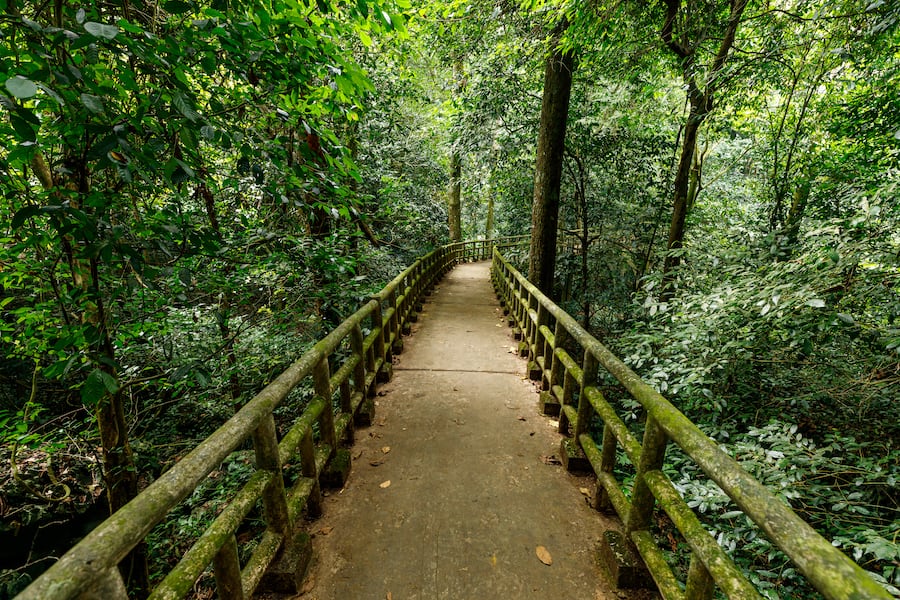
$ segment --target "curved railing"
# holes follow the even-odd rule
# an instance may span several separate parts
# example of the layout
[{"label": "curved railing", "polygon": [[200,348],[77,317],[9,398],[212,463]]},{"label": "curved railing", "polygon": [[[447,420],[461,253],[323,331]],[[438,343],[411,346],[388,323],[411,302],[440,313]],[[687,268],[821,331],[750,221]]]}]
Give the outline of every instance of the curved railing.
[{"label": "curved railing", "polygon": [[[212,564],[219,598],[250,598],[275,558],[293,548],[300,533],[298,524],[303,508],[313,518],[321,512],[320,476],[332,460],[340,443],[352,433],[354,418],[372,416],[377,383],[389,379],[393,354],[402,350],[402,336],[421,309],[421,297],[456,263],[490,258],[492,249],[520,243],[523,237],[453,243],[428,253],[400,274],[247,403],[233,417],[119,511],[102,523],[22,592],[16,600],[51,600],[72,598],[114,600],[128,597],[117,566],[167,514],[198,487],[233,451],[250,439],[254,446],[256,471],[151,594],[151,599],[170,599],[186,597],[202,573]],[[278,443],[273,411],[303,381],[311,381],[315,395]],[[258,501],[263,500],[266,528],[245,566],[239,565],[236,532]],[[300,461],[301,475],[292,482],[286,482],[282,466]]]},{"label": "curved railing", "polygon": [[[669,441],[678,445],[791,560],[817,590],[830,600],[871,600],[892,598],[867,573],[819,534],[749,474],[683,414],[640,378],[565,312],[550,300],[495,251],[493,255],[492,281],[522,341],[520,352],[528,355],[531,378],[542,381],[543,401],[559,403],[559,431],[573,437],[563,441],[563,453],[583,453],[597,477],[599,509],[613,508],[624,524],[624,534],[643,559],[664,599],[711,599],[716,585],[731,599],[747,600],[763,598],[700,522],[661,468]],[[665,511],[691,548],[691,558],[685,583],[678,582],[649,530],[656,504]],[[598,368],[603,367],[647,411],[642,442],[637,440],[598,388]],[[613,471],[619,447],[637,469],[629,501]],[[589,425],[595,413],[603,420],[604,428],[600,448],[589,434]],[[579,364],[569,350],[582,357]]]}]

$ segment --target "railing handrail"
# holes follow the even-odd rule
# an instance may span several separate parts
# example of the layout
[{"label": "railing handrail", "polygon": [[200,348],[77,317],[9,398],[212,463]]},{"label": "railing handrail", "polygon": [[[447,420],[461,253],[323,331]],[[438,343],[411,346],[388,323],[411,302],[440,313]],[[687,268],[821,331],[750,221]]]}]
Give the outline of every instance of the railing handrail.
[{"label": "railing handrail", "polygon": [[[658,551],[648,531],[654,502],[661,504],[693,550],[688,579],[697,578],[697,591],[703,587],[702,579],[710,577],[732,598],[761,597],[697,519],[661,468],[667,440],[675,442],[796,565],[813,586],[829,600],[891,599],[891,595],[877,583],[864,570],[822,536],[738,464],[671,403],[645,382],[570,316],[533,285],[495,249],[492,270],[495,286],[528,338],[528,349],[551,393],[562,395],[561,424],[567,419],[575,425],[575,439],[586,454],[611,505],[625,524],[626,531],[651,571],[665,597],[692,597],[691,584],[683,593]],[[596,386],[597,363],[613,376],[647,412],[643,443],[637,443]],[[631,502],[627,501],[612,473],[617,445],[622,447],[637,469]],[[599,413],[605,425],[602,455],[586,430],[592,411]],[[575,340],[584,353],[585,363],[580,369],[562,347],[564,338]],[[580,386],[578,410],[566,404],[573,396],[567,385],[557,386],[560,377],[569,377]],[[549,315],[555,320],[555,331],[551,331]]]},{"label": "railing handrail", "polygon": [[[221,577],[242,588],[248,598],[274,557],[290,540],[299,511],[305,504],[317,511],[320,500],[318,478],[363,402],[374,396],[379,374],[389,363],[407,322],[414,317],[420,297],[456,262],[489,259],[494,248],[516,244],[527,235],[503,238],[452,243],[436,249],[415,261],[244,405],[236,414],[121,509],[105,520],[15,598],[19,600],[71,599],[83,594],[98,598],[124,598],[126,593],[116,567],[160,521],[246,440],[253,437],[258,471],[242,489],[242,506],[224,510],[198,540],[172,573],[154,590],[151,598],[181,597],[215,558],[217,583]],[[248,511],[260,498],[266,502],[267,533],[242,573],[236,559],[228,563],[229,541]],[[302,380],[312,377],[316,394],[278,445],[272,412]],[[281,469],[300,449],[303,474],[292,491],[285,492]],[[332,376],[328,360],[347,338],[353,350]],[[330,409],[334,397],[340,392],[343,408],[335,415]],[[313,442],[312,423],[319,423],[320,442]],[[362,324],[370,321],[370,333],[363,338]]]}]

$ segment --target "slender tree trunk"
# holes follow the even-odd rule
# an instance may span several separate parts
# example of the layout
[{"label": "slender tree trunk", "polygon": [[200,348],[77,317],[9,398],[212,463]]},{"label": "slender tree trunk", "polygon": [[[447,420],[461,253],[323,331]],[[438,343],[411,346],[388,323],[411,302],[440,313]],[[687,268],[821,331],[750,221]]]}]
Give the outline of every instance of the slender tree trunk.
[{"label": "slender tree trunk", "polygon": [[529,271],[529,280],[548,296],[553,296],[560,191],[568,110],[575,60],[573,53],[556,48],[546,62],[540,126],[536,156]]},{"label": "slender tree trunk", "polygon": [[697,33],[692,31],[690,3],[685,7],[682,0],[665,0],[666,16],[660,35],[669,50],[680,59],[682,74],[690,107],[690,112],[684,128],[681,152],[674,182],[672,218],[670,224],[662,281],[661,300],[670,300],[675,294],[674,281],[675,270],[681,262],[680,250],[683,246],[686,218],[691,202],[690,191],[692,166],[695,156],[698,132],[702,123],[712,110],[714,94],[721,84],[720,74],[730,54],[736,38],[736,33],[748,0],[729,0],[729,15],[724,27],[717,52],[709,66],[704,79],[698,82],[697,76],[696,51],[702,37],[708,36],[713,32],[707,32],[693,40]]},{"label": "slender tree trunk", "polygon": [[[453,145],[450,160],[450,182],[448,194],[448,218],[450,241],[457,242],[462,240],[461,223],[461,173],[462,160],[459,140],[455,139]],[[456,101],[461,103],[466,84],[461,58],[454,61],[453,70]]]},{"label": "slender tree trunk", "polygon": [[450,177],[450,185],[448,201],[448,211],[450,242],[456,242],[461,241],[461,159],[458,148],[455,148],[451,156]]},{"label": "slender tree trunk", "polygon": [[488,202],[485,229],[485,239],[493,239],[494,223],[494,199],[493,194],[489,188],[488,193]]},{"label": "slender tree trunk", "polygon": [[[138,479],[132,450],[129,443],[127,422],[125,416],[123,391],[117,374],[115,349],[108,326],[109,317],[106,312],[100,285],[99,270],[99,260],[93,257],[90,261],[90,282],[89,291],[94,297],[93,309],[85,314],[85,319],[94,324],[99,335],[99,342],[96,350],[103,358],[101,369],[117,383],[118,389],[113,393],[106,393],[98,403],[96,413],[102,448],[103,464],[103,474],[110,514],[114,513],[125,505],[138,494]],[[149,574],[146,542],[141,541],[120,564],[121,574],[135,598],[145,598],[149,590]]]},{"label": "slender tree trunk", "polygon": [[675,176],[673,195],[673,209],[667,244],[667,253],[664,264],[663,287],[662,298],[667,301],[674,293],[673,283],[674,271],[681,262],[681,256],[676,252],[683,247],[686,217],[688,213],[691,172],[696,146],[699,128],[707,113],[702,107],[697,107],[692,100],[690,115],[684,129],[681,153]]}]

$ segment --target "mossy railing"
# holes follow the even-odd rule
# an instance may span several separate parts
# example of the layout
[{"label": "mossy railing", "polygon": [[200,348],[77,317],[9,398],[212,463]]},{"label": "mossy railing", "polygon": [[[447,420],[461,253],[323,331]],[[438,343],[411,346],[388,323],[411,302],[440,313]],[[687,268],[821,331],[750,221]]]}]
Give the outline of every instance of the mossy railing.
[{"label": "mossy railing", "polygon": [[[98,599],[115,600],[128,597],[117,566],[167,514],[188,496],[235,450],[251,439],[255,453],[255,471],[176,565],[151,592],[151,599],[185,598],[205,570],[212,564],[219,598],[250,598],[274,560],[289,551],[302,533],[299,526],[302,514],[313,518],[321,513],[320,477],[331,461],[340,445],[351,440],[355,420],[371,420],[377,383],[389,379],[392,356],[402,349],[402,337],[418,314],[424,294],[456,263],[489,259],[494,248],[520,243],[519,238],[454,243],[432,251],[398,275],[367,303],[316,344],[246,404],[234,416],[120,510],[97,527],[19,595],[16,600]],[[314,395],[279,441],[273,412],[301,382],[310,382]],[[239,563],[236,532],[260,500],[264,507],[265,531],[254,540],[257,546],[243,566]],[[300,463],[300,476],[289,482],[282,469],[287,463]]]},{"label": "mossy railing", "polygon": [[[526,279],[495,250],[492,265],[492,279],[499,298],[522,339],[520,353],[528,355],[531,378],[542,381],[544,402],[559,403],[559,432],[571,437],[563,440],[563,452],[583,453],[596,477],[595,506],[602,510],[614,510],[623,523],[626,542],[639,553],[665,599],[707,600],[713,597],[716,585],[731,599],[749,600],[763,598],[705,528],[662,469],[666,449],[671,441],[693,460],[790,559],[813,586],[829,600],[871,600],[892,598],[866,572],[819,534],[747,472],[702,431]],[[690,562],[684,582],[678,581],[650,531],[656,506],[664,510],[691,549]],[[601,392],[598,373],[602,367],[643,407],[646,415],[642,442],[637,439]],[[613,473],[620,447],[636,470],[629,498]],[[603,434],[599,449],[588,429],[595,414],[603,421]]]}]

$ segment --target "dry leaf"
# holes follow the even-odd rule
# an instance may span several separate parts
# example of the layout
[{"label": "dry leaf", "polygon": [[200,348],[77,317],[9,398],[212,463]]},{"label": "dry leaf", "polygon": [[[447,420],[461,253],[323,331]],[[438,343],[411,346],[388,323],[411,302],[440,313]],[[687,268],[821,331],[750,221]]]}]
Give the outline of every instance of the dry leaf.
[{"label": "dry leaf", "polygon": [[357,450],[353,455],[353,459],[356,460],[360,458],[362,456],[363,452],[362,450]]},{"label": "dry leaf", "polygon": [[544,564],[549,566],[552,565],[552,558],[548,550],[543,546],[540,545],[536,547],[536,554],[540,561]]},{"label": "dry leaf", "polygon": [[380,484],[380,488],[384,489],[389,487],[391,485],[391,481],[390,480],[386,480]]},{"label": "dry leaf", "polygon": [[517,418],[519,421],[523,421],[523,422],[527,421],[527,418],[523,416],[521,416]]},{"label": "dry leaf", "polygon": [[335,528],[332,526],[324,526],[317,531],[318,534],[325,536],[329,535],[333,530]]},{"label": "dry leaf", "polygon": [[385,446],[381,448],[381,451],[385,454],[389,453],[391,449],[390,446]]},{"label": "dry leaf", "polygon": [[544,455],[540,457],[543,463],[550,465],[560,465],[562,464],[560,460],[556,455],[552,455],[548,456]]},{"label": "dry leaf", "polygon": [[491,557],[491,565],[495,567],[497,564],[497,558],[495,552]]},{"label": "dry leaf", "polygon": [[384,464],[384,460],[378,459],[380,460],[373,460],[369,462],[370,465],[374,467],[380,466],[380,465]]},{"label": "dry leaf", "polygon": [[588,488],[584,487],[582,487],[578,490],[585,496],[590,497],[591,493],[591,492]]},{"label": "dry leaf", "polygon": [[386,600],[393,600],[393,597],[391,592],[389,590],[386,595]]}]

